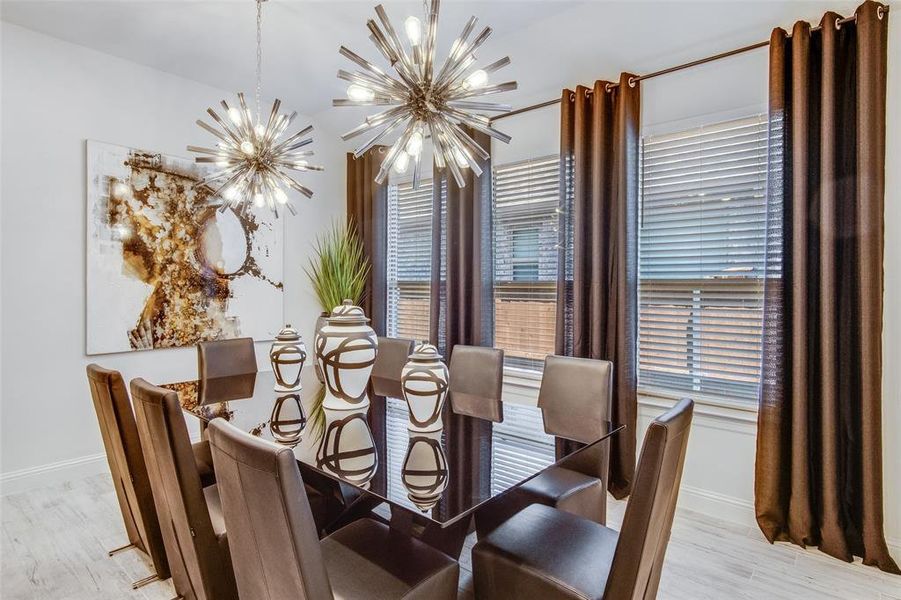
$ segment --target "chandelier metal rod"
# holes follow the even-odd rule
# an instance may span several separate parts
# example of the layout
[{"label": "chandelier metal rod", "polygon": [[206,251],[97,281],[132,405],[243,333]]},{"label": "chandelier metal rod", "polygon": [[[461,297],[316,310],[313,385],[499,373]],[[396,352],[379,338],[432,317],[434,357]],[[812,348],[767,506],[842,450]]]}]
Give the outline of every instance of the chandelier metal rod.
[{"label": "chandelier metal rod", "polygon": [[[631,78],[629,84],[669,74],[693,67],[769,46],[770,40],[766,40],[713,55]],[[510,111],[502,114],[491,117],[490,121],[492,122],[547,107],[559,104],[562,99],[556,98]],[[836,20],[836,26],[856,21],[856,14]],[[881,11],[884,15],[890,11],[890,6],[883,6]],[[618,83],[612,83],[606,86],[610,89],[618,86]],[[818,26],[813,26],[810,31],[816,31],[822,28]]]}]

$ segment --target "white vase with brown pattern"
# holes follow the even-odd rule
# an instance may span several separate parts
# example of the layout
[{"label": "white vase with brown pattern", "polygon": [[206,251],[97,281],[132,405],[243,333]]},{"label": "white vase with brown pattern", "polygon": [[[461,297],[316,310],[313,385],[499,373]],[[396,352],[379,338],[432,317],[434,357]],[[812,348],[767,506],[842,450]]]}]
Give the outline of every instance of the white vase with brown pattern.
[{"label": "white vase with brown pattern", "polygon": [[441,414],[448,390],[448,370],[435,346],[423,342],[415,347],[401,373],[401,382],[404,398],[408,407],[409,417],[408,430],[416,432],[434,432],[442,429],[443,425]]},{"label": "white vase with brown pattern", "polygon": [[350,300],[345,300],[343,304],[334,308],[328,319],[328,324],[318,332],[314,341],[316,360],[325,380],[325,397],[322,405],[329,410],[354,410],[368,407],[369,401],[367,390],[369,379],[378,350],[378,339],[373,329],[367,324],[369,320],[359,306],[354,306]]},{"label": "white vase with brown pattern", "polygon": [[276,380],[274,390],[278,392],[289,392],[301,390],[301,375],[304,363],[307,357],[306,347],[299,333],[288,323],[278,334],[270,349],[270,363]]},{"label": "white vase with brown pattern", "polygon": [[419,433],[411,432],[405,457],[402,467],[401,476],[402,483],[408,492],[408,498],[423,512],[430,510],[436,506],[448,485],[449,474],[446,456],[441,442],[442,430],[429,433]]}]

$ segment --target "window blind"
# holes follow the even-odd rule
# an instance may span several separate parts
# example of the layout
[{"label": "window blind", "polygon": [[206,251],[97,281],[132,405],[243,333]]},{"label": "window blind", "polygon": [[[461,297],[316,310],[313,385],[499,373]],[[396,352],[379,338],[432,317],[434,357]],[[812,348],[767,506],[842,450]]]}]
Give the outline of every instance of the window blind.
[{"label": "window blind", "polygon": [[504,421],[494,425],[492,437],[492,469],[491,476],[492,494],[497,494],[520,482],[531,474],[554,463],[556,459],[554,444],[543,435],[544,428],[540,413],[533,408],[518,405],[514,403],[504,403]]},{"label": "window blind", "polygon": [[556,309],[556,285],[559,209],[559,156],[550,156],[495,167],[493,175],[493,235],[495,270],[495,346],[505,349],[506,364],[526,368],[540,368],[546,355],[554,352]]},{"label": "window blind", "polygon": [[767,128],[766,114],[665,135],[646,137],[642,144],[641,218],[639,240],[639,386],[702,393],[751,400],[756,399],[760,375],[763,281],[765,260]]},{"label": "window blind", "polygon": [[392,337],[410,338],[419,341],[429,339],[432,202],[432,180],[423,180],[418,189],[413,189],[412,183],[391,184],[388,191],[387,306],[387,334]]}]

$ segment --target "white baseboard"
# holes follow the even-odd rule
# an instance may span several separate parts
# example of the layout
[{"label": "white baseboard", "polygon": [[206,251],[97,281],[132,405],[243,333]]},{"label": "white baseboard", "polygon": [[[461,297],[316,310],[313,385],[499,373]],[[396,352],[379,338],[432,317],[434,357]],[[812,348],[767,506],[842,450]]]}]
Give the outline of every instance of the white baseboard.
[{"label": "white baseboard", "polygon": [[97,474],[110,472],[105,453],[101,453],[15,471],[0,475],[0,495],[4,496],[28,491],[33,489],[75,480]]},{"label": "white baseboard", "polygon": [[[95,454],[0,474],[0,496],[21,493],[47,486],[54,485],[103,473],[110,473],[105,453]],[[191,442],[194,443],[200,440],[200,432],[191,432]]]},{"label": "white baseboard", "polygon": [[682,485],[679,491],[678,508],[695,511],[716,518],[744,525],[757,527],[754,505],[745,499],[726,495],[704,489],[686,485]]}]

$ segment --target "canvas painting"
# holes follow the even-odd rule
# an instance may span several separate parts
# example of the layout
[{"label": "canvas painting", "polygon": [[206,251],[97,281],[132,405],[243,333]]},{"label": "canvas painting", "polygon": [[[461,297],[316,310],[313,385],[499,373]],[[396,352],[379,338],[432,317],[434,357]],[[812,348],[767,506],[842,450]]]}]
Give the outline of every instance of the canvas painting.
[{"label": "canvas painting", "polygon": [[229,209],[221,212],[214,190],[198,183],[205,172],[190,159],[99,142],[87,142],[87,354],[98,354],[157,348],[189,346],[201,341],[248,336],[258,340],[274,339],[283,321],[283,251],[284,231],[282,221],[250,210],[240,213]]}]

